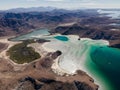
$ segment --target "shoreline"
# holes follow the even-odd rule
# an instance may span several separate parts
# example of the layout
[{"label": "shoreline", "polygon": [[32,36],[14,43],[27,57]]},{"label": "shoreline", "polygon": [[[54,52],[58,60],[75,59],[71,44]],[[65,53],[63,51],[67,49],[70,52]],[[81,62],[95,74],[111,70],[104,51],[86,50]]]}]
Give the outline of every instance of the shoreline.
[{"label": "shoreline", "polygon": [[[93,74],[90,74],[90,71],[88,71],[84,65],[85,63],[85,61],[80,62],[82,63],[81,69],[80,66],[74,73],[70,73],[63,69],[59,66],[59,60],[62,60],[58,58],[62,57],[60,56],[55,60],[54,61],[54,62],[51,68],[52,68],[53,71],[57,74],[62,76],[63,75],[67,75],[67,76],[71,75],[75,75],[77,70],[79,70],[84,71],[85,69],[85,72],[89,75],[91,76],[89,77],[91,77],[95,80],[95,84],[96,82],[100,87],[102,84],[103,83],[96,80],[98,79],[95,79]],[[50,52],[55,51],[54,49],[50,48],[47,47],[48,44],[49,46],[49,42],[45,42],[42,46],[46,51]],[[68,35],[67,37],[71,38],[71,40],[74,36],[75,40],[72,40],[73,44],[75,41],[76,40],[77,41],[79,36],[75,35]],[[105,40],[99,40],[99,41],[103,43],[98,43],[101,45],[107,45],[105,46],[109,45],[109,41]],[[93,40],[89,38],[82,38],[79,40],[84,40],[82,41],[87,40]],[[101,87],[100,90],[104,89],[106,87]],[[94,40],[94,41],[98,41],[98,40]],[[83,56],[87,58],[85,55]],[[87,52],[86,50],[85,54]]]},{"label": "shoreline", "polygon": [[[41,30],[44,29],[48,29],[46,28],[40,28],[36,29],[32,29],[29,31],[23,34],[18,34],[10,38],[7,39],[10,41],[11,41],[11,39],[17,38],[17,37],[31,33],[35,31]],[[50,33],[49,30],[48,32]],[[22,40],[21,39],[21,41],[22,41]]]},{"label": "shoreline", "polygon": [[[51,48],[50,46],[50,48],[46,46],[49,45],[50,42],[46,42],[42,44],[43,49],[48,52],[55,52],[56,50]],[[76,40],[77,41],[79,37],[78,35],[67,35],[68,38],[71,39],[72,44],[73,42],[74,44]],[[107,45],[105,46],[109,45],[109,41],[105,40],[99,40],[101,43],[102,41],[102,45]],[[54,67],[54,65],[52,66],[55,68],[56,68],[59,67],[60,69],[59,62],[59,61],[60,55],[59,58],[56,59],[58,60],[53,63],[57,63],[55,64],[57,67]],[[93,39],[87,38],[80,38],[81,41],[87,40],[91,40]],[[63,70],[63,72],[67,73],[69,72],[65,72],[65,70]],[[98,40],[94,40],[94,41],[98,41]],[[57,66],[56,64],[57,64],[58,64]],[[62,67],[61,70],[62,71]],[[53,34],[53,36],[54,36],[54,35]],[[74,37],[74,38],[73,39],[73,37]],[[74,41],[74,39],[75,39],[75,40]],[[82,67],[82,69],[83,69],[83,68]]]}]

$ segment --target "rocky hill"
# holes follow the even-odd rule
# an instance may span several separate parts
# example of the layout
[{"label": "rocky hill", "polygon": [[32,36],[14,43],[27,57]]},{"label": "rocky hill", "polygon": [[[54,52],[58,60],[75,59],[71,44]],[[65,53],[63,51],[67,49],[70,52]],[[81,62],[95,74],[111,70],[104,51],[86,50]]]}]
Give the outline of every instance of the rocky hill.
[{"label": "rocky hill", "polygon": [[64,35],[68,35],[72,34],[79,35],[81,37],[87,38],[98,39],[113,40],[120,40],[120,31],[107,30],[103,29],[102,30],[98,29],[95,29],[91,27],[91,28],[86,27],[78,25],[74,25],[70,26],[59,26],[55,28],[54,33],[60,33]]},{"label": "rocky hill", "polygon": [[58,10],[57,9],[55,10],[54,10],[50,12],[35,12],[37,11],[31,12],[23,12],[19,13],[9,12],[1,12],[0,15],[0,36],[6,36],[10,35],[23,34],[30,31],[34,29],[43,28],[48,28],[50,29],[62,23],[72,22],[76,22],[80,20],[82,19],[80,18],[87,17],[96,16],[97,14],[98,13],[89,12],[89,13],[85,11],[76,11],[60,10],[62,9]]}]

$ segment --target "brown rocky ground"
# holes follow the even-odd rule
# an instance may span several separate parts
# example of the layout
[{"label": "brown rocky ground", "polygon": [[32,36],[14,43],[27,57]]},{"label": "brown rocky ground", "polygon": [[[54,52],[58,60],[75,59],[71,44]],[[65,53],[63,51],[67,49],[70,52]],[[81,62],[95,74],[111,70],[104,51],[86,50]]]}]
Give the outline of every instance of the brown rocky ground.
[{"label": "brown rocky ground", "polygon": [[110,46],[116,48],[120,48],[120,40],[111,40],[110,42]]},{"label": "brown rocky ground", "polygon": [[0,43],[0,52],[5,49],[6,49],[8,45],[3,43]]},{"label": "brown rocky ground", "polygon": [[78,74],[71,76],[59,76],[52,71],[51,68],[52,63],[54,59],[55,59],[61,54],[60,51],[56,51],[55,53],[49,53],[43,58],[32,62],[28,64],[22,65],[15,65],[8,60],[0,58],[0,90],[98,90],[98,87],[95,83],[94,85],[94,80],[90,77],[84,72],[82,71],[78,71]]}]

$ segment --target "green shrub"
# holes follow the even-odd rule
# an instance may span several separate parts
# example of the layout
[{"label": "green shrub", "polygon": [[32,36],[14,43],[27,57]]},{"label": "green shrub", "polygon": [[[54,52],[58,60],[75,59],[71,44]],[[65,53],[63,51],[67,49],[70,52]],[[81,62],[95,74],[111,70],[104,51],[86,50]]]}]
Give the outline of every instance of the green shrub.
[{"label": "green shrub", "polygon": [[11,59],[15,62],[20,64],[27,63],[28,63],[41,57],[39,54],[40,53],[35,52],[35,50],[31,47],[27,47],[27,45],[31,42],[27,41],[29,42],[22,41],[24,42],[16,45],[15,45],[9,49],[8,54],[10,55],[10,59]]}]

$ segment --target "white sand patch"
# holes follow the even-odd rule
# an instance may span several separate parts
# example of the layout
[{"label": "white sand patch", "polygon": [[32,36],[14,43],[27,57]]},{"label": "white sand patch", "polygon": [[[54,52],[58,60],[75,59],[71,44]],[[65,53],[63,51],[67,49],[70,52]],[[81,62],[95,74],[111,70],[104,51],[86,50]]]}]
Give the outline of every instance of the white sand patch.
[{"label": "white sand patch", "polygon": [[41,43],[31,43],[33,44],[29,44],[28,47],[30,47],[34,48],[36,52],[38,52],[41,56],[41,58],[45,56],[47,54],[47,50],[46,50],[43,48]]},{"label": "white sand patch", "polygon": [[105,45],[109,45],[109,42],[104,40],[94,40],[87,38],[82,38],[79,40],[78,41],[79,36],[73,35],[67,35],[69,36],[65,36],[69,38],[69,41],[65,42],[54,39],[50,41],[52,42],[48,42],[42,45],[42,46],[46,51],[50,52],[54,52],[58,50],[62,51],[62,55],[56,60],[52,67],[54,70],[55,71],[59,72],[60,73],[61,71],[61,74],[66,73],[70,74],[74,74],[77,70],[85,70],[85,62],[89,53],[89,49],[91,45],[98,45],[102,46]]},{"label": "white sand patch", "polygon": [[50,48],[46,46],[50,43],[48,42],[45,43],[41,46],[43,47],[45,51],[50,52],[55,52],[55,50],[51,48]]},{"label": "white sand patch", "polygon": [[57,25],[60,26],[71,26],[77,23],[75,22],[72,22],[68,23],[64,23]]}]

